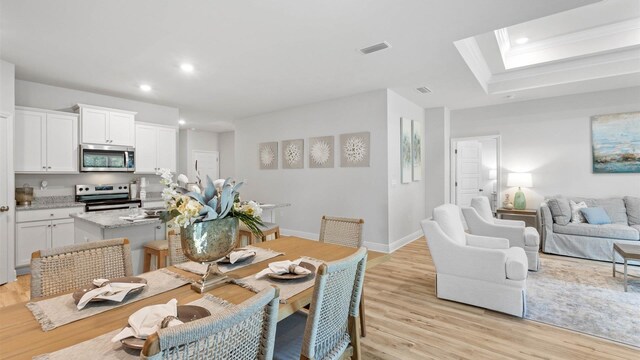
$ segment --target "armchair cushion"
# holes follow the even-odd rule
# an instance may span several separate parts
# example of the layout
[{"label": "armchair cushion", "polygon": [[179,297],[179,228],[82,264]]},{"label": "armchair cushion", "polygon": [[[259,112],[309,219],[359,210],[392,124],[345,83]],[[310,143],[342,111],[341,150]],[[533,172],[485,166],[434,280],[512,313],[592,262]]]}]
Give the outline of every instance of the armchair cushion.
[{"label": "armchair cushion", "polygon": [[525,227],[526,225],[526,223],[525,222],[520,220],[500,219],[494,219],[494,224],[499,225],[504,225],[521,227]]},{"label": "armchair cushion", "polygon": [[528,246],[532,246],[539,247],[540,243],[540,237],[538,232],[535,228],[531,227],[527,227],[526,226],[524,236],[525,234],[525,245]]},{"label": "armchair cushion", "polygon": [[466,243],[464,227],[463,226],[459,207],[451,204],[446,204],[433,209],[433,218],[438,224],[445,234],[459,245],[463,245]]},{"label": "armchair cushion", "polygon": [[490,237],[468,234],[466,234],[467,245],[469,246],[485,248],[490,249],[509,249],[509,240],[502,238]]},{"label": "armchair cushion", "polygon": [[528,266],[528,261],[525,253],[522,248],[513,247],[502,251],[505,251],[507,255],[505,266],[506,268],[506,275],[508,279],[515,280],[525,280],[527,276]]},{"label": "armchair cushion", "polygon": [[484,196],[476,197],[471,199],[470,206],[476,210],[480,216],[487,221],[492,222],[494,220],[488,198]]}]

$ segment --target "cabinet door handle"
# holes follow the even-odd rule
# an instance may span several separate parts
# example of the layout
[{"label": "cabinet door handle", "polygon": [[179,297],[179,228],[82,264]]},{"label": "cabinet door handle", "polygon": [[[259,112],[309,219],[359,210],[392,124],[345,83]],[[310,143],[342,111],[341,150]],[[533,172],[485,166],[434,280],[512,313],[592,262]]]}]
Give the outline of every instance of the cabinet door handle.
[{"label": "cabinet door handle", "polygon": [[56,227],[58,225],[54,224],[53,227]]},{"label": "cabinet door handle", "polygon": [[9,211],[9,206],[0,206],[0,212],[5,212]]},{"label": "cabinet door handle", "polygon": [[44,166],[41,168],[46,169],[46,166]]},{"label": "cabinet door handle", "polygon": [[53,213],[49,215],[52,217],[55,215]]},{"label": "cabinet door handle", "polygon": [[46,168],[50,169],[53,167],[49,166]]},{"label": "cabinet door handle", "polygon": [[50,225],[46,226],[50,228],[52,226]]},{"label": "cabinet door handle", "polygon": [[161,229],[161,226],[156,226],[156,229],[159,229],[157,230]]}]

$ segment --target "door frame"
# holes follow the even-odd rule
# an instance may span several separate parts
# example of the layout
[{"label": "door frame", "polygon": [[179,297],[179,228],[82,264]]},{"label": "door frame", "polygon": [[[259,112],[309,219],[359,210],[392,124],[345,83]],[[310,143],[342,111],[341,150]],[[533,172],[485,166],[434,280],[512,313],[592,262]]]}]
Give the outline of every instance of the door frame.
[{"label": "door frame", "polygon": [[502,159],[501,150],[502,149],[501,142],[501,134],[496,134],[494,135],[489,135],[466,137],[451,138],[450,145],[450,172],[449,176],[450,180],[450,204],[456,204],[456,177],[457,159],[455,151],[457,147],[458,142],[471,141],[491,140],[492,139],[496,140],[496,183],[497,203],[497,207],[499,207],[502,196],[502,174],[501,157]]},{"label": "door frame", "polygon": [[[14,159],[14,118],[12,113],[0,112],[0,121],[6,121],[6,149],[0,149],[0,154],[4,153],[6,157],[6,164],[7,168],[5,173],[0,172],[1,177],[0,181],[7,183],[7,204],[0,204],[9,206],[10,210],[6,212],[7,222],[6,236],[6,244],[0,242],[0,246],[6,250],[6,265],[0,262],[0,266],[6,266],[6,272],[7,282],[11,282],[16,280],[15,262],[15,186]],[[4,280],[0,278],[0,285]]]}]

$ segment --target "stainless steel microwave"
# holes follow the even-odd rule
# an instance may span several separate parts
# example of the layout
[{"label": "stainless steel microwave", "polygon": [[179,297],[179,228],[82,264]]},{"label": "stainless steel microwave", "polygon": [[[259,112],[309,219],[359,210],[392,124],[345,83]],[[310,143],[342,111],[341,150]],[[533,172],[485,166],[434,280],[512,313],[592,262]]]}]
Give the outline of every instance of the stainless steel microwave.
[{"label": "stainless steel microwave", "polygon": [[135,172],[135,149],[132,147],[104,145],[92,145],[84,144],[80,146],[80,172]]}]

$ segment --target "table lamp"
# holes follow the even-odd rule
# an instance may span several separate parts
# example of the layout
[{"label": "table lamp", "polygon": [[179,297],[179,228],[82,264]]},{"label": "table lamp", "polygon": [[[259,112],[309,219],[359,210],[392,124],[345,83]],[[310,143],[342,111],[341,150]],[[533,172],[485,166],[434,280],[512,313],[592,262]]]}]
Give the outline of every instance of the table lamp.
[{"label": "table lamp", "polygon": [[523,187],[532,187],[532,177],[531,173],[508,173],[507,186],[510,187],[518,187],[518,191],[515,193],[514,204],[514,208],[517,210],[524,210],[526,207],[526,200],[524,194],[521,189]]}]

